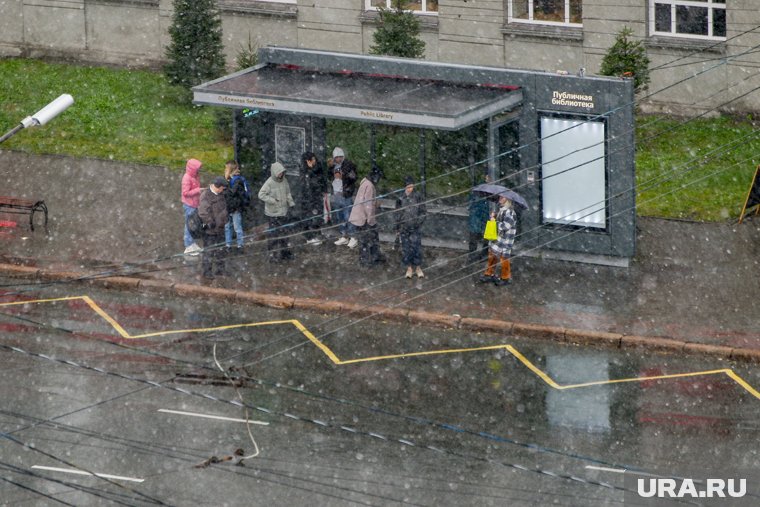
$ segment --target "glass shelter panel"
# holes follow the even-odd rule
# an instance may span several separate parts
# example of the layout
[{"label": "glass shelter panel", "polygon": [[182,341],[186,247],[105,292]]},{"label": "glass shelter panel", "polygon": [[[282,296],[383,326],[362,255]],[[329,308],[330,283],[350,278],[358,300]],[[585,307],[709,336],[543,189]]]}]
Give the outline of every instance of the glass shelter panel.
[{"label": "glass shelter panel", "polygon": [[540,119],[541,137],[543,222],[549,223],[606,229],[606,208],[605,123],[562,118],[544,117]]}]

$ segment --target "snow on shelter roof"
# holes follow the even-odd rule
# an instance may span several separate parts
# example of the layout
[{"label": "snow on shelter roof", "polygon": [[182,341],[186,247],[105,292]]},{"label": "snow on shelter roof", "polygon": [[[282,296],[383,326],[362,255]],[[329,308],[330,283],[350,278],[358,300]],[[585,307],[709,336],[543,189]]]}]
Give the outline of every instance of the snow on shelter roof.
[{"label": "snow on shelter roof", "polygon": [[345,71],[341,72],[327,72],[288,64],[263,64],[193,87],[194,103],[332,118],[447,130],[457,130],[502,112],[511,110],[522,103],[522,93],[519,87],[496,84],[471,84],[429,79],[416,79],[403,76]]}]

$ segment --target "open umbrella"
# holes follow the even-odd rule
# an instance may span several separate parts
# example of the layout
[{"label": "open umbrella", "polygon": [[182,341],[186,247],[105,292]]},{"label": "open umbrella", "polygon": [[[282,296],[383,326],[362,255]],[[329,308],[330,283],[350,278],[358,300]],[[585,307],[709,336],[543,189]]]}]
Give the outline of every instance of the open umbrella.
[{"label": "open umbrella", "polygon": [[475,191],[495,195],[503,196],[522,207],[526,209],[528,208],[528,202],[519,194],[503,186],[494,184],[485,183],[477,185],[472,189]]}]

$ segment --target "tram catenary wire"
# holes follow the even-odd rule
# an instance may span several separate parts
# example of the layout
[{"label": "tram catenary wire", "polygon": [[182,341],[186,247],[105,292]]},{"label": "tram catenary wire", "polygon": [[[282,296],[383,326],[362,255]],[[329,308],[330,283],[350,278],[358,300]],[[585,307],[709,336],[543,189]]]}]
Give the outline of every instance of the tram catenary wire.
[{"label": "tram catenary wire", "polygon": [[[451,282],[449,282],[449,283],[435,289],[433,290],[438,290],[443,287],[445,287],[453,283],[460,281],[462,279],[458,279]],[[136,349],[131,347],[127,347],[131,350],[135,350],[140,351],[144,353],[151,354],[155,354],[155,353],[147,351],[141,351],[140,349]],[[367,317],[364,318],[353,322],[346,326],[354,325],[359,322],[366,320]],[[166,387],[154,382],[148,382],[149,384],[160,387]],[[174,389],[182,392],[186,392],[185,390],[179,389]],[[705,178],[713,176],[715,174],[711,174],[706,176],[705,177]],[[585,458],[581,457],[578,459],[594,459],[592,458]],[[124,347],[124,345],[118,344],[114,344],[118,346]],[[70,364],[74,364],[76,363],[72,363],[64,361],[63,362],[65,363]],[[421,296],[417,296],[409,299],[415,299]],[[295,347],[290,347],[292,348],[285,350],[287,351],[291,350]],[[98,369],[94,368],[92,368],[96,371],[100,371]],[[716,173],[721,171],[727,169],[721,169],[723,170],[716,171]],[[262,361],[267,359],[268,358],[263,358]],[[233,404],[235,404],[239,405],[239,403],[234,403],[233,401]],[[506,443],[515,443],[513,442],[509,442],[509,441]],[[330,331],[335,333],[335,330]],[[39,356],[42,357],[46,357],[43,355]],[[283,353],[286,351],[283,351],[279,353]],[[470,276],[468,273],[467,277]],[[163,357],[167,357],[169,356],[165,356]],[[595,461],[599,461],[601,460],[597,460]],[[619,466],[621,465],[617,465],[615,466]],[[483,436],[482,433],[481,436]]]},{"label": "tram catenary wire", "polygon": [[[325,428],[360,436],[369,437],[376,440],[400,444],[406,447],[413,447],[463,459],[477,461],[552,478],[566,480],[573,484],[592,486],[620,492],[633,491],[623,486],[618,486],[595,480],[584,479],[570,474],[556,472],[540,468],[530,468],[517,463],[502,461],[491,458],[473,455],[468,453],[452,451],[425,444],[418,444],[410,440],[387,436],[370,431],[362,430],[338,423],[303,417],[292,413],[274,410],[265,407],[244,403],[245,407],[271,415],[298,421]],[[84,365],[65,359],[60,359],[29,351],[16,347],[0,344],[0,349],[38,358],[57,363],[98,372],[105,375],[140,383],[144,383],[188,395],[200,397],[209,400],[241,407],[241,403],[236,400],[228,400],[185,389],[162,385],[154,381],[137,378],[91,366]]]},{"label": "tram catenary wire", "polygon": [[[86,429],[59,422],[44,421],[40,418],[16,412],[0,410],[0,413],[19,419],[35,420],[50,425],[49,429],[101,440],[150,456],[168,456],[174,459],[194,464],[209,454],[209,450],[195,449],[183,450],[174,445],[130,439],[121,436]],[[394,475],[384,471],[382,475],[395,481],[387,481],[371,480],[365,477],[350,479],[344,476],[338,478],[343,481],[368,483],[383,487],[391,487],[398,486],[394,479],[418,481],[454,483],[461,487],[536,493],[531,489],[517,488],[483,482],[462,481],[447,477],[443,479],[398,473]],[[302,461],[295,461],[267,456],[260,456],[255,462],[271,462],[270,466],[284,465],[291,469],[296,465],[309,469],[330,470],[335,471],[330,478],[335,479],[337,474],[344,472],[356,472],[356,467],[344,467],[333,464],[315,463],[306,464]],[[512,498],[503,496],[481,494],[474,490],[473,492],[463,493],[471,497],[500,498]],[[70,442],[58,439],[38,437],[34,441],[49,441],[65,444]],[[118,449],[90,444],[88,446],[101,451]],[[152,474],[145,477],[151,478],[166,474]],[[566,494],[560,496],[565,497],[582,498]],[[263,470],[254,465],[249,467],[256,470]],[[547,497],[556,495],[544,492]],[[458,494],[458,489],[448,494]],[[77,445],[86,445],[79,441]],[[316,475],[311,470],[310,475]]]},{"label": "tram catenary wire", "polygon": [[[741,56],[741,53],[727,58],[720,63],[716,65],[684,78],[661,89],[651,93],[640,99],[638,101],[646,99],[673,87],[697,76],[701,74],[709,71],[727,63],[729,59]],[[469,169],[486,162],[491,159],[486,159],[481,161],[432,177],[427,181],[431,181],[437,178],[447,176],[463,170]],[[620,106],[600,114],[587,119],[579,124],[557,132],[551,135],[557,135],[569,129],[578,127],[584,123],[604,116],[625,106]],[[165,257],[141,262],[136,265],[154,264],[168,260],[182,258],[183,254],[175,254]],[[501,154],[496,155],[494,158],[505,156],[516,152],[540,141],[540,139],[511,149]],[[119,269],[109,271],[108,274],[94,274],[87,277],[87,279],[105,276],[111,276],[116,273],[124,273]],[[401,192],[404,189],[398,189],[384,195],[389,195]],[[288,224],[283,227],[292,227],[300,223],[300,221]],[[216,248],[224,248],[222,244],[208,247],[211,249]],[[760,48],[759,44],[749,49]],[[571,152],[564,156],[570,156],[575,152]],[[153,272],[157,270],[151,270],[147,272]],[[746,96],[749,93],[746,93],[742,96]],[[64,280],[58,283],[65,283]],[[633,100],[634,105],[637,100]],[[378,199],[385,196],[379,196]],[[325,230],[331,229],[326,227]],[[292,237],[293,235],[284,237]],[[703,113],[699,116],[707,113]]]},{"label": "tram catenary wire", "polygon": [[[488,162],[489,159],[485,159],[475,163],[455,169],[446,173],[432,177],[427,181],[431,181],[437,178],[453,174],[459,171],[469,169],[478,165]],[[182,258],[183,254],[173,254],[173,255],[132,264],[137,266],[149,264],[154,264],[169,260]],[[503,153],[497,155],[493,158],[496,158],[511,154],[532,144],[540,141],[534,141],[511,149]],[[108,276],[119,273],[123,273],[123,270],[115,269],[107,272],[90,275],[86,279]],[[696,74],[685,78],[678,82],[674,83],[663,89],[651,93],[645,98],[650,97],[673,86],[674,86],[694,77],[699,74]],[[700,117],[706,114],[710,111],[723,106],[739,98],[735,98],[711,109],[696,116],[696,118]],[[614,109],[588,119],[585,121],[591,121],[595,118],[603,116],[615,110]],[[379,196],[378,199],[382,198],[386,195],[390,195],[401,192],[403,189],[398,189],[383,196]],[[209,249],[220,248],[224,248],[223,243],[218,245],[210,246]],[[298,224],[300,222],[294,222],[284,227],[292,227]],[[754,91],[757,89],[753,89],[739,97],[745,96]],[[717,67],[717,65],[716,65],[699,73],[702,73]],[[691,119],[680,124],[676,129],[692,120]],[[303,233],[299,233],[283,237],[293,237]],[[451,195],[456,195],[466,192],[464,191],[450,194]],[[147,272],[152,272],[159,271],[158,269],[144,271]],[[325,227],[324,230],[328,230],[333,227],[338,227],[336,226],[332,226],[330,227]],[[576,152],[571,152],[564,156],[569,156]],[[432,201],[440,199],[441,197],[429,200]],[[560,131],[554,134],[559,134],[565,131]],[[725,61],[718,65],[722,65],[726,63]],[[60,281],[59,283],[66,283],[66,281]],[[177,268],[164,268],[167,269],[179,269]],[[565,129],[568,130],[576,126]],[[760,44],[754,47],[760,47]],[[523,170],[531,169],[530,167]],[[53,285],[49,283],[45,285]],[[662,133],[661,131],[658,135]],[[122,264],[123,266],[127,264]]]},{"label": "tram catenary wire", "polygon": [[[348,325],[352,325],[356,323],[356,321],[350,324]],[[729,169],[727,168],[723,169],[725,170]],[[332,332],[336,331],[334,330],[332,331],[330,332]],[[712,175],[708,175],[708,177],[710,176]],[[457,279],[456,281],[458,281]],[[437,288],[436,290],[438,290]],[[363,318],[362,320],[364,320]]]},{"label": "tram catenary wire", "polygon": [[[515,466],[515,464],[506,464],[518,469],[535,472],[554,477],[563,478],[587,483],[598,486],[609,487],[610,485],[603,483],[597,483],[594,481],[588,481],[571,476],[564,476],[553,472],[549,472],[539,469],[528,469],[519,465]],[[290,418],[295,418],[323,426],[327,425],[323,421],[319,421],[311,419],[299,417],[284,413],[283,415]],[[187,394],[194,394],[186,390],[166,387],[151,381],[146,381],[151,385],[174,390]],[[69,361],[65,361],[58,360],[42,355],[38,355],[36,356],[76,366],[81,366]],[[378,434],[370,432],[358,432],[358,433],[377,438]],[[254,406],[249,408],[265,411],[267,413],[272,413],[272,411],[261,407],[256,407]],[[122,376],[118,374],[114,374],[114,375],[136,381],[140,381],[142,380]],[[218,401],[225,401],[218,399],[206,395],[200,394],[200,396],[217,400]],[[0,346],[0,347],[12,350],[20,350],[12,347]],[[102,373],[110,374],[98,368],[91,368]],[[427,447],[438,452],[448,452],[435,448]],[[410,443],[405,440],[399,440],[400,443],[407,445]],[[231,402],[227,401],[227,403],[231,403],[239,406],[239,403]],[[504,465],[504,462],[496,462],[496,464]],[[340,429],[347,429],[344,426],[340,426]],[[352,433],[357,433],[357,430],[351,430]],[[385,440],[389,440],[385,437],[380,437]],[[91,367],[84,367],[89,369]],[[453,453],[456,455],[459,453]]]}]

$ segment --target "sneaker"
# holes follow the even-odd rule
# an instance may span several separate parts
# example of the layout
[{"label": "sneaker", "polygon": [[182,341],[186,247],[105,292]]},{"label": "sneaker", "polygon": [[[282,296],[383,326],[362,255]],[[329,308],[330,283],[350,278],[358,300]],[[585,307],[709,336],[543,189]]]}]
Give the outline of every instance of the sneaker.
[{"label": "sneaker", "polygon": [[355,238],[351,238],[349,242],[348,240],[348,247],[352,249],[356,247],[358,244],[358,240]]},{"label": "sneaker", "polygon": [[418,278],[424,278],[424,274],[420,267],[418,266],[416,269],[415,273]]},{"label": "sneaker", "polygon": [[494,279],[494,284],[497,286],[505,286],[511,284],[511,278],[509,279]]},{"label": "sneaker", "polygon": [[349,243],[349,239],[344,236],[343,236],[338,239],[338,240],[334,242],[334,244],[340,246]]},{"label": "sneaker", "polygon": [[407,279],[411,279],[413,276],[413,270],[411,266],[409,266],[406,271],[405,276]]},{"label": "sneaker", "polygon": [[321,243],[323,242],[319,239],[317,238],[313,238],[306,241],[306,243],[310,245],[315,245],[315,246],[323,244]]},{"label": "sneaker", "polygon": [[488,283],[488,282],[492,282],[493,283],[495,279],[495,277],[487,275],[481,274],[478,279],[479,282]]},{"label": "sneaker", "polygon": [[199,255],[202,250],[201,246],[200,248],[196,243],[194,243],[184,249],[184,254],[192,256],[196,256]]}]

